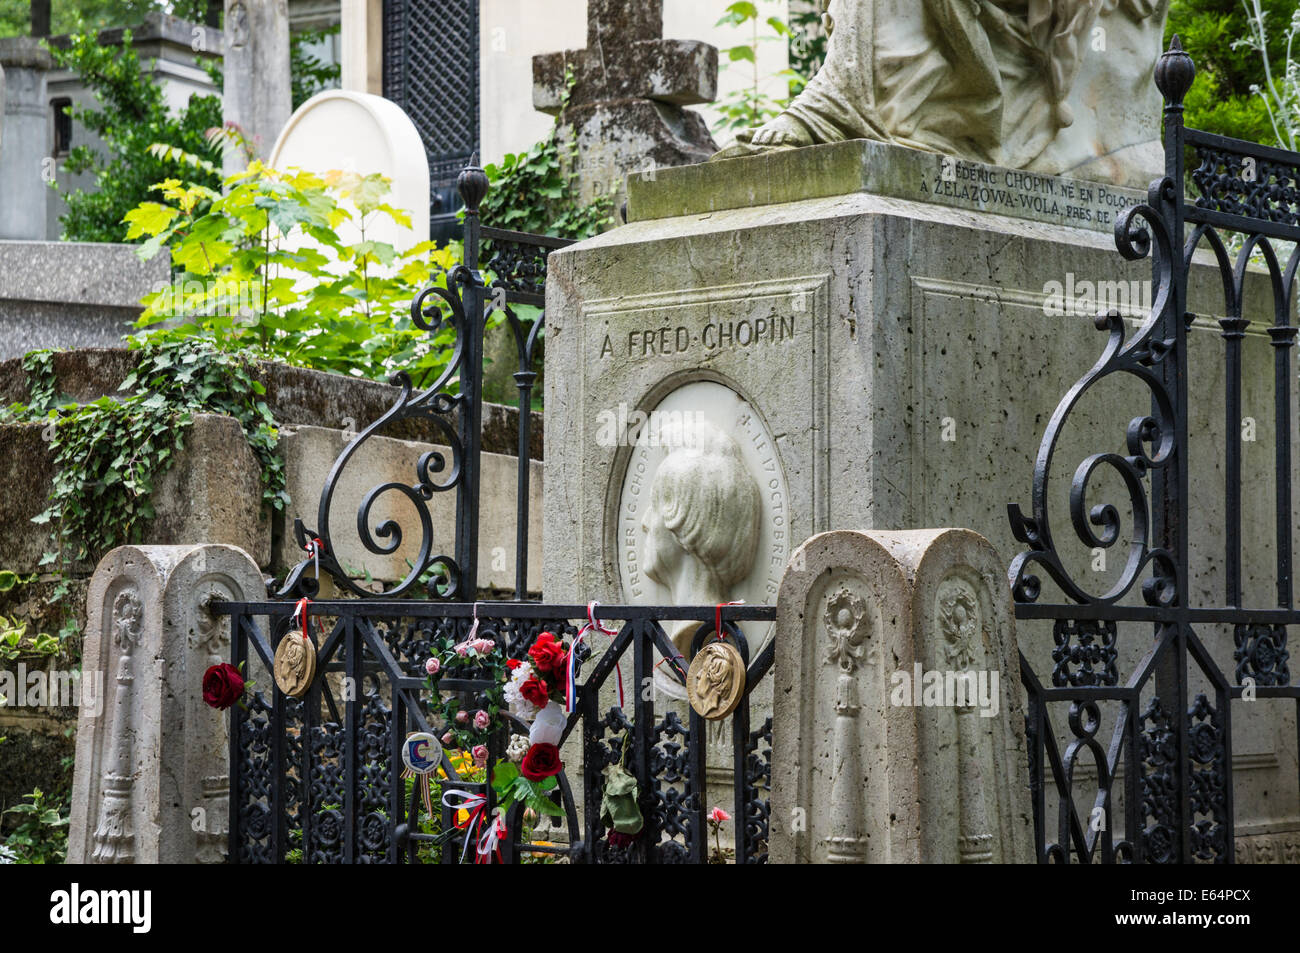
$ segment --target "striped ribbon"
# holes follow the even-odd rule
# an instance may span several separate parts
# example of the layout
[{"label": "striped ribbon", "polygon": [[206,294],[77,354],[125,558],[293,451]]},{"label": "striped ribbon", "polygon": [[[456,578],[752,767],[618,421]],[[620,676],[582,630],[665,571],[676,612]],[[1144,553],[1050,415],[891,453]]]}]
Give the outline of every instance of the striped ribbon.
[{"label": "striped ribbon", "polygon": [[[576,706],[577,687],[576,682],[576,657],[578,645],[583,642],[589,632],[599,631],[613,638],[618,631],[607,627],[595,617],[596,601],[588,602],[587,612],[588,620],[578,632],[570,648],[567,666],[565,694],[565,713],[572,713]],[[621,661],[616,661],[616,675],[620,710],[625,708],[623,679],[621,671]]]},{"label": "striped ribbon", "polygon": [[453,820],[454,827],[465,832],[461,863],[465,862],[471,842],[475,844],[476,854],[475,863],[492,864],[494,854],[497,862],[503,862],[499,845],[500,841],[507,833],[504,821],[499,814],[494,815],[484,831],[484,824],[488,819],[486,810],[487,802],[486,797],[460,789],[454,789],[444,792],[441,804],[456,812],[467,811],[469,815],[462,821],[457,818]]}]

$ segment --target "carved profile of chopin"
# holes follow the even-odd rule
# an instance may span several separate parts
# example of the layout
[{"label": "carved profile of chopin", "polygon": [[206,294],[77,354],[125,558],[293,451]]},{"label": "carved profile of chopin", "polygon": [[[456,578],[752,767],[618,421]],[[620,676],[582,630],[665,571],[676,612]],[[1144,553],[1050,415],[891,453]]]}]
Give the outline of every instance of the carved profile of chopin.
[{"label": "carved profile of chopin", "polygon": [[[645,534],[642,559],[647,577],[669,589],[673,605],[713,605],[730,600],[732,589],[746,579],[754,566],[760,527],[761,498],[758,485],[748,468],[734,439],[706,422],[693,425],[680,441],[670,449],[653,478],[641,526]],[[680,627],[672,636],[679,652],[686,658],[695,624]]]}]

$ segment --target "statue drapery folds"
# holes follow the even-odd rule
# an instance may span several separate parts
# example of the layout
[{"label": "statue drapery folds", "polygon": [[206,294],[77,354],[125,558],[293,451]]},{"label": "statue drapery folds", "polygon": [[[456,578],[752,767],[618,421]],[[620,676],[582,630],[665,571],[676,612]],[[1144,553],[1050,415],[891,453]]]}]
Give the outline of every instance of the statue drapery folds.
[{"label": "statue drapery folds", "polygon": [[[722,158],[775,148],[869,138],[1016,168],[1062,173],[1100,162],[1099,177],[1135,179],[1133,170],[1116,170],[1112,158],[1154,140],[1154,128],[1139,118],[1128,95],[1134,78],[1149,86],[1150,71],[1160,50],[1167,0],[832,0],[828,11],[832,27],[824,65],[785,112],[761,128],[745,134]],[[1121,160],[1141,164],[1142,156],[1131,154]],[[1075,124],[1081,113],[1093,113],[1083,125]],[[1114,113],[1098,121],[1097,113]]]}]

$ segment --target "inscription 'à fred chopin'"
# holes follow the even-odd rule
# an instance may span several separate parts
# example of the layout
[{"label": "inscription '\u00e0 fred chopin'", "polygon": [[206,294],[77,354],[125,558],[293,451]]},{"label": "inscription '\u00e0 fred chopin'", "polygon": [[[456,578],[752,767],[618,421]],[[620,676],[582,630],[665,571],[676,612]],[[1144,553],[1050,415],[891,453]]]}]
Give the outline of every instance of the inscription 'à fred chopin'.
[{"label": "inscription '\u00e0 fred chopin'", "polygon": [[604,335],[599,354],[600,358],[615,357],[634,359],[668,356],[696,351],[701,353],[721,350],[786,344],[794,339],[801,319],[799,315],[773,316],[711,322],[696,327],[669,324],[639,328]]}]

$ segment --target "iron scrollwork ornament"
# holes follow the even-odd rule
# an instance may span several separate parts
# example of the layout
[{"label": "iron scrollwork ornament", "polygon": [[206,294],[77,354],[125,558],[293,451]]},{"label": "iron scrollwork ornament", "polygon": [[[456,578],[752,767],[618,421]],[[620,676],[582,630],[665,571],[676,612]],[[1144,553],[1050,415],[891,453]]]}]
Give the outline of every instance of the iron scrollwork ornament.
[{"label": "iron scrollwork ornament", "polygon": [[[427,504],[435,495],[477,484],[478,440],[475,434],[472,448],[466,446],[467,427],[478,428],[478,383],[481,371],[481,344],[485,321],[484,282],[478,268],[477,210],[488,188],[484,171],[472,166],[462,171],[458,183],[467,210],[465,261],[446,271],[441,284],[435,280],[420,291],[410,306],[413,325],[433,338],[450,329],[454,341],[448,364],[434,383],[418,393],[406,371],[395,374],[389,382],[402,390],[390,409],[355,436],[334,462],[321,492],[315,530],[295,518],[293,530],[295,542],[308,555],[290,571],[276,596],[316,598],[320,590],[320,572],[326,572],[341,590],[366,598],[395,597],[411,591],[422,579],[429,599],[454,600],[466,597],[471,586],[463,579],[462,565],[467,547],[476,545],[476,528],[457,527],[456,556],[434,552],[434,524]],[[356,514],[357,537],[368,552],[384,557],[398,552],[407,536],[401,524],[392,517],[375,523],[373,515],[377,502],[395,495],[408,501],[418,516],[419,546],[406,575],[390,588],[379,592],[360,586],[339,563],[329,520],[343,472],[369,440],[397,423],[411,420],[427,421],[449,453],[430,449],[417,458],[414,483],[384,482],[372,487],[363,497]]]},{"label": "iron scrollwork ornament", "polygon": [[[1052,416],[1042,440],[1034,468],[1031,518],[1015,503],[1007,508],[1015,537],[1030,547],[1014,559],[1008,573],[1017,602],[1036,602],[1041,594],[1041,580],[1031,569],[1040,566],[1073,602],[1111,604],[1122,598],[1150,565],[1153,571],[1142,587],[1148,605],[1169,606],[1178,594],[1178,569],[1171,553],[1150,543],[1150,510],[1145,479],[1149,471],[1167,466],[1175,452],[1175,402],[1158,370],[1175,345],[1174,338],[1167,336],[1172,299],[1174,249],[1169,228],[1157,207],[1174,199],[1174,182],[1166,177],[1152,185],[1148,203],[1131,206],[1118,217],[1114,239],[1119,253],[1130,262],[1153,256],[1157,284],[1151,307],[1138,329],[1127,341],[1124,319],[1116,309],[1098,314],[1093,323],[1109,337],[1097,362],[1063,397]],[[1088,487],[1098,471],[1108,467],[1121,477],[1133,512],[1126,559],[1119,579],[1103,594],[1095,595],[1080,585],[1064,566],[1049,518],[1049,478],[1057,445],[1072,411],[1092,387],[1118,373],[1141,380],[1152,396],[1153,412],[1130,420],[1125,433],[1126,453],[1102,452],[1087,456],[1077,467],[1070,486],[1069,513],[1077,538],[1089,549],[1108,549],[1121,540],[1122,527],[1118,508],[1110,502],[1089,506]]]}]

